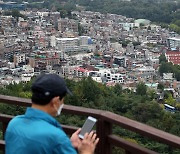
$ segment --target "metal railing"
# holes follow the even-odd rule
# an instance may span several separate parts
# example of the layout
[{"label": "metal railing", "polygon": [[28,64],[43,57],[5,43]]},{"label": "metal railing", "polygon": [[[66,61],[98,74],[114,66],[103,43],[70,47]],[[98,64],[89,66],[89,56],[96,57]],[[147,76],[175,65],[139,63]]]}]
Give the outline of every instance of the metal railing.
[{"label": "metal railing", "polygon": [[[178,148],[180,149],[180,137],[173,135],[157,129],[141,123],[113,113],[106,111],[99,110],[86,108],[82,107],[73,106],[69,105],[65,105],[62,112],[70,114],[88,116],[92,116],[98,119],[98,121],[96,124],[96,132],[100,140],[96,149],[96,153],[99,154],[111,154],[112,152],[112,146],[116,146],[121,148],[124,149],[126,154],[138,153],[143,154],[153,154],[158,152],[156,152],[151,150],[143,147],[139,145],[126,140],[112,133],[112,125],[115,125],[120,127],[131,131],[142,135],[143,136],[148,137],[154,140],[168,145],[171,147]],[[27,107],[32,105],[30,99],[27,99],[15,97],[10,96],[0,95],[0,103],[5,103],[11,105],[16,105],[23,106]],[[6,129],[9,121],[14,117],[9,115],[4,114],[0,114],[0,121],[2,124],[3,132],[3,136],[4,134]],[[78,128],[72,126],[62,125],[63,128],[67,134],[72,134]],[[5,142],[2,140],[0,140],[0,150],[4,151],[5,147]]]}]

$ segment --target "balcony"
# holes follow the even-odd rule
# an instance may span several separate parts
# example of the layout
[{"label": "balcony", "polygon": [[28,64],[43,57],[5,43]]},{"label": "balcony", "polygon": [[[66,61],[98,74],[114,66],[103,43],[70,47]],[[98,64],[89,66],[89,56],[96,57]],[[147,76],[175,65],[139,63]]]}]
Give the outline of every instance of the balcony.
[{"label": "balcony", "polygon": [[[96,125],[96,130],[97,134],[100,139],[100,141],[96,149],[96,153],[99,154],[112,154],[112,147],[119,147],[123,149],[124,149],[125,153],[128,154],[154,154],[158,152],[156,152],[151,150],[143,147],[139,145],[126,140],[112,133],[112,129],[114,125],[139,134],[145,137],[151,138],[155,141],[168,145],[171,147],[180,149],[180,137],[170,134],[154,128],[138,122],[129,119],[107,111],[98,110],[81,107],[73,106],[69,105],[65,105],[63,109],[63,113],[65,113],[82,116],[92,116],[98,119],[98,121]],[[22,106],[26,107],[31,106],[31,100],[27,99],[9,96],[0,95],[0,103],[4,103],[10,105],[15,105]],[[5,131],[7,127],[8,123],[8,122],[14,117],[6,114],[0,114],[0,121],[2,125],[3,135],[4,136]],[[64,125],[61,127],[63,127],[66,133],[70,135],[71,134],[76,130],[77,130],[77,127]],[[4,140],[0,140],[0,150],[4,152],[5,146],[5,144]]]}]

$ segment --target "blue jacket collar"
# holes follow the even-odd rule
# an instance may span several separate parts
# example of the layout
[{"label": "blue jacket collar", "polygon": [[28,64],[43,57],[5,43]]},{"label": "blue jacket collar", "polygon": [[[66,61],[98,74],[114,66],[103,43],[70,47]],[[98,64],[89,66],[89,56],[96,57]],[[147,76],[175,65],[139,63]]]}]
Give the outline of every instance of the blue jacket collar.
[{"label": "blue jacket collar", "polygon": [[58,127],[62,129],[58,121],[50,115],[47,113],[41,110],[30,107],[28,107],[25,114],[26,117],[31,118],[41,119],[55,126],[56,127]]}]

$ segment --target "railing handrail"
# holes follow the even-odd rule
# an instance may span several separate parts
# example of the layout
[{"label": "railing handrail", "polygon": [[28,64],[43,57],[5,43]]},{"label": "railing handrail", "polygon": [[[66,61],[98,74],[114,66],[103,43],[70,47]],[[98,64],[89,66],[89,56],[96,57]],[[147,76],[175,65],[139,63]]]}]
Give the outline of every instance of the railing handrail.
[{"label": "railing handrail", "polygon": [[[90,115],[109,123],[114,124],[115,124],[121,127],[132,131],[142,135],[153,139],[169,145],[176,148],[180,148],[180,137],[176,136],[149,126],[133,120],[127,118],[110,112],[109,111],[105,111],[94,109],[87,108],[74,106],[70,105],[64,105],[63,112],[72,114],[88,116]],[[25,106],[31,106],[31,100],[29,99],[20,98],[11,96],[0,95],[0,103],[12,104],[16,105]]]}]

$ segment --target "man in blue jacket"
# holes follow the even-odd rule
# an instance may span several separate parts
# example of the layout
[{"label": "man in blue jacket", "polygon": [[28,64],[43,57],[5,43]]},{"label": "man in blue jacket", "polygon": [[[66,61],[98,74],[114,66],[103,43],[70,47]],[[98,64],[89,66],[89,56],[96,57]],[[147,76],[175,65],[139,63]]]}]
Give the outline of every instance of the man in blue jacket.
[{"label": "man in blue jacket", "polygon": [[65,82],[62,78],[55,74],[46,74],[42,75],[36,79],[32,86],[32,107],[26,109],[26,113],[23,115],[17,116],[11,120],[6,131],[5,138],[6,146],[5,150],[7,154],[68,154],[77,154],[76,148],[80,154],[93,154],[96,146],[99,140],[96,136],[96,134],[92,132],[90,134],[86,134],[83,140],[80,140],[78,136],[80,129],[77,130],[70,138],[66,135],[61,126],[55,119],[54,116],[60,115],[62,109],[64,104],[64,98],[67,93],[71,94],[65,83]]}]

